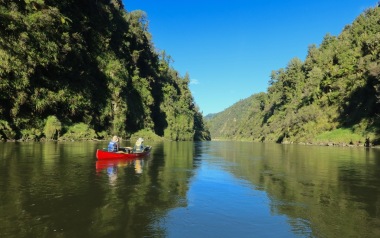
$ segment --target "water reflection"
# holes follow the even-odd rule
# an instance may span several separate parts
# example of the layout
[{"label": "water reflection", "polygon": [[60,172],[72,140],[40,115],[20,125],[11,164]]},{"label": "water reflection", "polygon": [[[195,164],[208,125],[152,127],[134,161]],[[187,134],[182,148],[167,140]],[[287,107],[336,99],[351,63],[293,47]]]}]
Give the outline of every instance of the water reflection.
[{"label": "water reflection", "polygon": [[0,237],[216,237],[380,237],[380,150],[359,148],[333,148],[235,142],[168,142],[153,144],[153,151],[149,157],[135,160],[110,161],[100,162],[95,159],[96,148],[103,148],[106,144],[88,142],[84,143],[0,143]]},{"label": "water reflection", "polygon": [[223,165],[223,169],[231,172],[236,177],[249,181],[259,189],[264,191],[268,194],[271,201],[270,205],[273,214],[282,214],[287,216],[294,232],[303,236],[324,237],[380,237],[380,170],[379,161],[380,155],[377,149],[367,150],[363,148],[336,148],[303,146],[243,143],[231,142],[228,147],[225,142],[220,142],[217,149],[212,154],[232,163]]},{"label": "water reflection", "polygon": [[[151,155],[147,158],[132,160],[111,161],[103,162],[97,161],[96,166],[96,170],[99,177],[98,185],[102,190],[99,200],[100,204],[96,209],[95,216],[91,217],[94,221],[91,230],[96,230],[96,234],[101,236],[122,237],[165,237],[166,229],[158,225],[159,220],[164,219],[166,212],[173,208],[186,205],[186,195],[188,188],[188,182],[193,166],[193,158],[194,154],[193,143],[166,143],[155,145]],[[103,178],[107,178],[107,182]]]},{"label": "water reflection", "polygon": [[135,159],[115,159],[101,160],[97,160],[95,164],[96,171],[99,175],[103,173],[104,172],[106,172],[107,176],[108,176],[110,185],[114,185],[115,187],[118,176],[118,170],[120,170],[127,167],[127,166],[131,166],[134,167],[135,174],[140,175],[138,174],[142,174],[144,169],[144,165],[148,165],[149,156],[147,156],[147,157]]},{"label": "water reflection", "polygon": [[118,159],[100,160],[96,161],[96,165],[95,166],[96,170],[98,173],[104,170],[111,172],[114,170],[116,171],[118,167],[121,168],[129,166],[133,166],[134,167],[137,174],[141,174],[143,171],[143,167],[145,162],[143,161],[148,161],[148,158],[140,158],[138,159]]}]

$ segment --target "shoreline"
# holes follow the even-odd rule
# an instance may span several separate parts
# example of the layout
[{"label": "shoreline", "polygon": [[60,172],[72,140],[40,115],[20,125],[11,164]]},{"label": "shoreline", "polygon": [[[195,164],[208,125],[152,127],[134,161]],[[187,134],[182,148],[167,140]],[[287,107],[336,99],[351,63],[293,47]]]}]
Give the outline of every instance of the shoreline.
[{"label": "shoreline", "polygon": [[366,147],[365,143],[360,142],[356,143],[335,142],[300,142],[284,141],[280,143],[279,143],[272,141],[267,141],[247,140],[243,139],[239,140],[227,139],[215,138],[217,139],[213,139],[210,141],[240,141],[245,142],[264,143],[271,143],[287,145],[297,145],[314,146],[318,146],[337,147],[354,147],[373,148],[380,148],[380,145],[371,143],[367,146]]},{"label": "shoreline", "polygon": [[[258,141],[240,140],[226,139],[222,139],[218,138],[220,139],[212,139],[209,141],[239,141],[243,142],[264,143],[271,143],[287,145],[302,145],[306,146],[339,147],[351,147],[376,148],[380,148],[380,145],[375,144],[371,144],[367,146],[366,147],[364,143],[357,143],[353,144],[341,142],[321,142],[317,143],[307,142],[294,142],[286,141],[279,143],[278,143],[271,141],[264,141],[262,142]],[[72,139],[68,140],[27,140],[11,140],[7,139],[9,140],[0,140],[0,143],[13,143],[34,142],[40,143],[49,142],[81,142],[85,141],[92,142],[101,142],[108,141],[105,139],[84,139],[76,140]],[[130,139],[126,139],[123,141],[130,141]]]}]

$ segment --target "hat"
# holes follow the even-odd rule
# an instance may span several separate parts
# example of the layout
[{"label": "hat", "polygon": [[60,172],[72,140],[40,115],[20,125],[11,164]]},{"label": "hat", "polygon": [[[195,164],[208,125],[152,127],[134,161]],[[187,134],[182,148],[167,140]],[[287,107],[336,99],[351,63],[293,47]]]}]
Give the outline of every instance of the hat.
[{"label": "hat", "polygon": [[141,146],[144,140],[142,139],[144,138],[138,138],[135,144],[137,146]]},{"label": "hat", "polygon": [[119,140],[117,136],[113,136],[112,141],[114,142],[118,142],[118,140]]}]

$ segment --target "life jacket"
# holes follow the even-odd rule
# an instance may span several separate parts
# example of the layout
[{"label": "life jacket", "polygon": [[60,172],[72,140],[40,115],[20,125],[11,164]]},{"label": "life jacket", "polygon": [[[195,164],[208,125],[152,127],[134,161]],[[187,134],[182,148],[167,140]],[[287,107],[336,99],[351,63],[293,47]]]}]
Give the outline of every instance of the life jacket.
[{"label": "life jacket", "polygon": [[115,142],[111,141],[108,145],[108,152],[117,152],[117,142]]}]

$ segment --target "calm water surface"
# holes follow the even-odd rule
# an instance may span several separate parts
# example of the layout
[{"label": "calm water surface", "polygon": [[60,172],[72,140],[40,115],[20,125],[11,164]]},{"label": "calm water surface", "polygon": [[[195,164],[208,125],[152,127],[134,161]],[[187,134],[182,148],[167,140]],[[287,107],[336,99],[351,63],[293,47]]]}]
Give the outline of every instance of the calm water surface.
[{"label": "calm water surface", "polygon": [[106,147],[107,142],[92,142],[52,143],[0,143],[0,237],[181,237],[376,237],[380,237],[380,149],[320,147],[291,145],[265,144],[242,142],[169,142],[152,144],[153,148],[151,155],[140,160],[97,162],[95,152],[97,148]]}]

